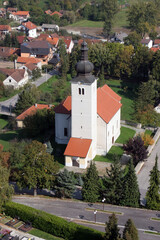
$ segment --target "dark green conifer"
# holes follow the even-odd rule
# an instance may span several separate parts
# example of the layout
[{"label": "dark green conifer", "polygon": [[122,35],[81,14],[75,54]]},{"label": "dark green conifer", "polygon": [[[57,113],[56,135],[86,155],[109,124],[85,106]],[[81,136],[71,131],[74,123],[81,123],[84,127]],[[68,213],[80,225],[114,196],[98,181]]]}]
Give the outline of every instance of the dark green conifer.
[{"label": "dark green conifer", "polygon": [[123,233],[123,239],[126,240],[137,240],[139,239],[138,234],[138,232],[134,224],[131,219],[128,219],[127,223],[126,221],[125,227]]},{"label": "dark green conifer", "polygon": [[123,185],[123,198],[121,204],[126,206],[135,207],[139,207],[140,199],[140,194],[138,185],[137,178],[134,167],[133,162],[131,159],[128,164],[128,171],[124,178]]},{"label": "dark green conifer", "polygon": [[149,180],[150,184],[148,190],[146,194],[146,199],[147,203],[146,204],[147,208],[151,209],[160,210],[160,196],[159,192],[160,188],[160,173],[158,169],[158,158],[156,155],[155,164],[153,168],[150,173],[150,182]]},{"label": "dark green conifer", "polygon": [[116,214],[111,214],[113,215],[109,216],[109,220],[110,221],[106,222],[105,233],[104,240],[118,240],[122,239],[120,237],[119,229],[117,223],[117,219],[115,215]]},{"label": "dark green conifer", "polygon": [[95,163],[93,163],[91,162],[90,166],[87,170],[87,172],[84,178],[84,182],[82,190],[82,195],[84,200],[88,202],[96,202],[98,200],[99,196],[99,182],[98,171],[97,171]]}]

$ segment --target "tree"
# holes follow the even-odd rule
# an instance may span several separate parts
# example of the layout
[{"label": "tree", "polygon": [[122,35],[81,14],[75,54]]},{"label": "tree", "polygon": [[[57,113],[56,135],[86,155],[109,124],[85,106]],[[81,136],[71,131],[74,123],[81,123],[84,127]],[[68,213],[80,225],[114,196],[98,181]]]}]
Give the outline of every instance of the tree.
[{"label": "tree", "polygon": [[66,79],[67,78],[67,74],[69,70],[69,57],[66,51],[65,44],[62,40],[59,42],[60,58],[60,65],[61,63],[60,71],[63,79]]},{"label": "tree", "polygon": [[127,143],[123,145],[123,149],[127,152],[126,153],[132,156],[134,166],[136,166],[138,162],[143,161],[147,158],[147,152],[148,154],[146,147],[145,149],[144,143],[142,139],[138,134],[136,137],[132,138],[129,139]]},{"label": "tree", "polygon": [[66,169],[64,169],[64,171],[59,173],[59,174],[56,179],[55,187],[56,191],[56,195],[59,197],[63,197],[72,198],[73,194],[75,190],[76,178],[75,180],[74,173],[72,172],[70,172]]},{"label": "tree", "polygon": [[26,86],[25,84],[23,91],[22,89],[22,93],[21,91],[18,96],[18,100],[15,106],[15,112],[17,115],[20,114],[35,103],[39,100],[40,95],[39,91],[36,87],[35,85],[31,85],[27,84]]},{"label": "tree", "polygon": [[120,237],[119,229],[117,223],[117,219],[115,215],[116,214],[111,214],[113,215],[109,216],[109,221],[107,222],[106,223],[105,231],[104,240],[118,240],[122,239]]},{"label": "tree", "polygon": [[23,167],[18,171],[17,176],[17,182],[19,187],[28,187],[29,189],[33,188],[34,190],[34,195],[38,194],[37,193],[37,188],[50,188],[55,180],[55,173],[56,175],[59,169],[59,164],[56,162],[54,162],[54,157],[48,153],[46,151],[46,146],[38,141],[34,140],[26,146],[24,153],[25,157],[23,165]]},{"label": "tree", "polygon": [[140,44],[141,38],[140,34],[138,34],[138,33],[134,31],[135,32],[130,33],[124,40],[124,44],[128,46],[131,45],[135,47],[133,48],[137,48]]},{"label": "tree", "polygon": [[13,193],[13,189],[12,186],[9,185],[9,171],[6,167],[5,168],[2,164],[0,160],[0,212],[2,209],[4,204],[9,200],[10,200]]},{"label": "tree", "polygon": [[76,76],[77,74],[76,69],[76,65],[77,63],[80,59],[80,48],[79,46],[75,46],[73,49],[73,50],[70,55],[70,70],[72,78]]},{"label": "tree", "polygon": [[10,153],[8,152],[4,152],[3,149],[3,145],[0,144],[0,160],[1,164],[3,167],[7,167],[8,169],[9,163]]},{"label": "tree", "polygon": [[107,204],[108,203],[115,204],[117,205],[120,204],[122,197],[123,189],[122,182],[123,174],[124,174],[122,169],[121,166],[119,158],[116,156],[115,156],[113,164],[111,164],[111,168],[109,169],[106,168],[106,170],[107,176],[104,176],[103,181],[104,190],[103,191],[103,195],[106,199]]},{"label": "tree", "polygon": [[92,163],[92,161],[89,168],[87,168],[87,172],[84,177],[84,183],[82,189],[82,194],[84,201],[91,202],[96,202],[98,200],[99,196],[99,182],[98,171],[97,171],[95,163]]},{"label": "tree", "polygon": [[115,15],[118,11],[118,4],[117,0],[104,0],[102,4],[105,16],[105,20],[103,30],[104,34],[108,37],[109,37],[111,32],[113,21],[113,19]]},{"label": "tree", "polygon": [[146,207],[150,209],[156,210],[160,210],[160,196],[159,192],[160,188],[160,171],[158,169],[158,157],[156,156],[155,160],[155,164],[153,168],[150,172],[150,177],[149,184],[150,182],[146,195]]},{"label": "tree", "polygon": [[138,232],[132,220],[130,219],[128,219],[125,225],[125,227],[123,233],[123,239],[126,240],[139,240],[138,233]]},{"label": "tree", "polygon": [[123,185],[123,196],[122,205],[133,207],[139,207],[140,199],[140,194],[138,185],[137,178],[134,167],[133,162],[131,159],[128,164],[128,171],[124,178]]},{"label": "tree", "polygon": [[37,68],[33,70],[32,73],[32,79],[34,82],[37,78],[41,77],[41,70],[38,68]]}]

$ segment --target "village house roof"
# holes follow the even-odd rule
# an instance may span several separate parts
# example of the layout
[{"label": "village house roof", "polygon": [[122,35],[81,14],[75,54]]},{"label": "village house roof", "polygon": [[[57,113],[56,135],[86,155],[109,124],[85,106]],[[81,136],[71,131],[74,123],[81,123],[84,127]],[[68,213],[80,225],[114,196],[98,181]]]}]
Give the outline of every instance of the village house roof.
[{"label": "village house roof", "polygon": [[150,49],[152,52],[156,52],[160,50],[160,47],[153,47]]},{"label": "village house roof", "polygon": [[[110,123],[109,122],[119,109],[121,108],[122,104],[120,103],[121,97],[112,90],[108,85],[104,85],[103,87],[97,89],[97,113],[106,123]],[[54,108],[55,113],[66,114],[71,114],[71,96],[68,96],[64,101]]]},{"label": "village house roof", "polygon": [[7,76],[7,77],[10,76],[17,82],[21,81],[24,77],[25,71],[24,69],[10,69],[0,68],[0,72],[1,72]]},{"label": "village house roof", "polygon": [[12,14],[20,16],[25,16],[29,15],[29,11],[18,11]]},{"label": "village house roof", "polygon": [[155,39],[154,41],[154,45],[159,45],[160,43],[160,39]]},{"label": "village house roof", "polygon": [[60,13],[61,12],[55,11],[54,12],[50,14],[52,16],[56,14],[60,17],[62,17],[64,15]]},{"label": "village house roof", "polygon": [[31,71],[32,71],[38,67],[34,64],[30,62],[28,63],[26,63],[25,66]]},{"label": "village house roof", "polygon": [[51,38],[49,37],[45,40],[48,41],[51,45],[56,46],[58,44],[59,38]]},{"label": "village house roof", "polygon": [[22,44],[24,41],[26,37],[27,36],[17,36],[17,42],[18,40],[19,44]]},{"label": "village house roof", "polygon": [[8,7],[7,10],[7,12],[17,12],[17,8]]},{"label": "village house roof", "polygon": [[152,40],[144,38],[143,38],[141,41],[142,44],[147,44]]},{"label": "village house roof", "polygon": [[34,40],[36,41],[29,42],[25,42],[21,44],[21,52],[24,53],[28,53],[38,55],[48,55],[50,51],[51,46],[50,43],[46,42],[48,41],[41,40],[43,41],[39,40]]},{"label": "village house roof", "polygon": [[52,29],[56,29],[57,27],[57,25],[55,24],[42,24],[41,28],[42,27],[43,28]]},{"label": "village house roof", "polygon": [[34,115],[35,114],[37,110],[41,110],[46,108],[47,109],[51,109],[49,108],[53,107],[53,105],[49,106],[51,105],[40,104],[36,104],[34,105],[33,105],[25,111],[18,116],[17,116],[16,120],[21,120],[21,121],[23,120],[28,116]]},{"label": "village house roof", "polygon": [[3,58],[8,57],[9,57],[14,54],[17,55],[19,55],[20,51],[20,49],[18,48],[2,47],[0,47],[0,57],[5,57]]},{"label": "village house roof", "polygon": [[29,30],[31,30],[37,28],[37,26],[31,22],[29,20],[28,22],[24,22],[21,24]]},{"label": "village house roof", "polygon": [[11,31],[11,27],[8,25],[0,25],[0,31]]},{"label": "village house roof", "polygon": [[36,64],[40,62],[41,62],[41,60],[33,57],[18,57],[17,59],[17,63],[31,63]]},{"label": "village house roof", "polygon": [[52,14],[52,11],[49,9],[44,12],[49,15]]},{"label": "village house roof", "polygon": [[90,139],[74,138],[70,138],[70,139],[67,145],[66,149],[64,153],[64,155],[78,157],[84,158],[86,157],[90,147],[92,140]]}]

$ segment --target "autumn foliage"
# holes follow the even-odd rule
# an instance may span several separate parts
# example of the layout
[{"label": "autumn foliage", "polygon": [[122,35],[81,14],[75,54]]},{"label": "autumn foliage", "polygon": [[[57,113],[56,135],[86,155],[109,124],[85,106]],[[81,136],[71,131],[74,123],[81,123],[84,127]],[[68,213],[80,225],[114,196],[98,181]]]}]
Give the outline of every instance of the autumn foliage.
[{"label": "autumn foliage", "polygon": [[3,167],[7,167],[8,169],[9,163],[10,162],[8,162],[10,157],[10,153],[8,152],[4,152],[3,149],[3,145],[0,144],[0,160]]},{"label": "autumn foliage", "polygon": [[142,133],[141,136],[142,139],[144,143],[144,146],[148,147],[149,145],[153,145],[154,141],[152,137],[148,134],[146,134]]}]

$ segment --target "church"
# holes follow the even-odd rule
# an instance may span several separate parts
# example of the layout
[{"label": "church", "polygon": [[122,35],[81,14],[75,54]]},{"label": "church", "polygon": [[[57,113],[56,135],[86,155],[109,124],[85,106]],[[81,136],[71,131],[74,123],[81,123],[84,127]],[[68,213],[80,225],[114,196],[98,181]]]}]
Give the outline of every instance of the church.
[{"label": "church", "polygon": [[55,141],[59,144],[67,144],[64,154],[65,156],[65,166],[76,166],[85,169],[95,157],[97,155],[106,155],[120,134],[121,102],[121,97],[118,95],[107,85],[97,88],[97,78],[92,74],[94,67],[92,63],[88,59],[88,50],[86,42],[83,42],[81,46],[81,59],[76,66],[77,76],[71,80],[71,96],[69,96],[55,108]]}]

